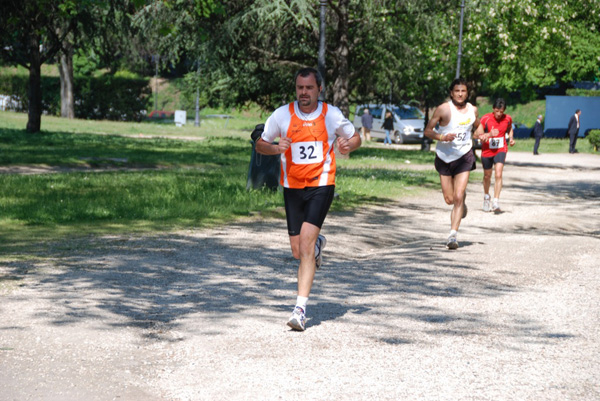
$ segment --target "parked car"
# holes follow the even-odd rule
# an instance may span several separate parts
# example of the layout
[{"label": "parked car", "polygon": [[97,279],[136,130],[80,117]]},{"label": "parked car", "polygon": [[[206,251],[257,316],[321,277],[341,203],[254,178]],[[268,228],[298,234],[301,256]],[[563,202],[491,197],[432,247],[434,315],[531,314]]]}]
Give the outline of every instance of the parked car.
[{"label": "parked car", "polygon": [[356,111],[354,119],[354,125],[358,131],[362,128],[361,117],[363,115],[365,108],[368,108],[370,113],[373,117],[373,127],[371,130],[371,138],[385,139],[385,131],[382,127],[386,112],[390,109],[394,117],[394,130],[391,135],[391,140],[397,144],[408,143],[421,143],[423,137],[424,127],[424,114],[416,107],[409,105],[390,105],[365,104],[356,106]]},{"label": "parked car", "polygon": [[533,138],[533,128],[530,128],[525,125],[521,123],[513,123],[512,127],[513,129],[513,138],[518,139],[522,139]]}]

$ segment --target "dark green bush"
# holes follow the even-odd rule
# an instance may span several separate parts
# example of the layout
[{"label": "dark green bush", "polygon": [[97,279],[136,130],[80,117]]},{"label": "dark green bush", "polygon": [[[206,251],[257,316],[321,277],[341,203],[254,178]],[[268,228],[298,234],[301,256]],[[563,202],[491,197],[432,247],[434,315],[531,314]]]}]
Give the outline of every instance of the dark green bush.
[{"label": "dark green bush", "polygon": [[[28,85],[29,77],[25,75],[20,74],[8,75],[3,73],[0,77],[0,94],[9,96],[18,101],[20,107],[17,108],[17,111],[27,111],[29,103],[28,98]],[[48,114],[56,115],[60,114],[60,82],[58,77],[41,77],[42,99],[42,107],[44,112]]]},{"label": "dark green bush", "polygon": [[106,75],[99,77],[76,77],[75,82],[75,113],[78,118],[118,120],[127,121],[140,121],[145,111],[150,92],[147,80],[118,77]]},{"label": "dark green bush", "polygon": [[597,151],[600,146],[600,130],[593,130],[588,134],[587,138],[591,145],[593,146],[595,151]]},{"label": "dark green bush", "polygon": [[[88,119],[100,119],[130,121],[140,121],[145,113],[147,101],[151,92],[146,79],[121,77],[109,75],[104,75],[99,77],[85,76],[77,76],[74,81],[75,94],[75,114],[77,118]],[[0,79],[0,93],[20,100],[20,107],[18,111],[28,111],[28,76],[20,74],[1,74]],[[52,115],[60,115],[60,79],[56,77],[42,77],[41,81],[42,93],[42,102],[43,112]]]},{"label": "dark green bush", "polygon": [[565,93],[569,96],[575,96],[594,97],[600,97],[600,90],[596,90],[580,89],[572,88],[574,89],[567,89]]}]

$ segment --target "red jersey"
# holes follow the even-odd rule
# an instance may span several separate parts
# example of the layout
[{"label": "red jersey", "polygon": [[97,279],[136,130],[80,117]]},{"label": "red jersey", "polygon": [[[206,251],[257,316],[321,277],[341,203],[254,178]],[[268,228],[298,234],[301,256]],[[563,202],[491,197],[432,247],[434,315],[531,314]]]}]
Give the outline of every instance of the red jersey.
[{"label": "red jersey", "polygon": [[512,119],[510,115],[504,114],[503,118],[499,121],[497,121],[493,113],[488,113],[483,116],[480,121],[484,128],[484,132],[488,134],[492,129],[496,129],[500,132],[482,143],[482,152],[481,157],[493,157],[500,152],[507,152],[508,150],[506,135],[510,130],[512,126]]}]

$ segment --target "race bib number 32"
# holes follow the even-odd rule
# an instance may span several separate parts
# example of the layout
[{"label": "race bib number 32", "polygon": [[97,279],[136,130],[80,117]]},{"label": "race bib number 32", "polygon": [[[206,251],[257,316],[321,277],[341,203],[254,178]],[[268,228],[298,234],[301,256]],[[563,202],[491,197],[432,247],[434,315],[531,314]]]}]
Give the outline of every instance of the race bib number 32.
[{"label": "race bib number 32", "polygon": [[318,141],[316,142],[297,142],[291,144],[292,152],[292,159],[293,163],[298,164],[308,164],[321,163],[323,160],[323,142]]}]

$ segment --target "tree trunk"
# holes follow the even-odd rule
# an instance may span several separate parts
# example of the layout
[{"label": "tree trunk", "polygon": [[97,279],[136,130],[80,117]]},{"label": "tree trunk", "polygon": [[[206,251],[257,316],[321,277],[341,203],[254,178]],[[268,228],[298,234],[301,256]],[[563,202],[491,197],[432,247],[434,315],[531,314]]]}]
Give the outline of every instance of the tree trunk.
[{"label": "tree trunk", "polygon": [[334,51],[336,56],[335,61],[337,73],[333,85],[333,104],[341,109],[344,115],[349,118],[350,113],[349,106],[349,67],[348,58],[349,54],[348,35],[349,28],[348,17],[348,0],[341,0],[338,5],[338,21],[337,32],[338,36],[337,45]]},{"label": "tree trunk", "polygon": [[61,117],[66,118],[73,119],[75,115],[74,110],[73,65],[73,54],[72,45],[66,41],[63,45],[64,50],[60,54],[60,63],[59,67],[60,75],[61,113]]},{"label": "tree trunk", "polygon": [[[424,92],[425,106],[425,107],[424,130],[427,125],[428,125],[429,121],[429,103],[427,90],[425,88]],[[428,137],[423,134],[422,144],[421,149],[423,151],[429,152],[430,150],[430,144],[433,142]]]},{"label": "tree trunk", "polygon": [[40,131],[41,127],[42,101],[41,78],[41,56],[39,46],[39,41],[37,35],[32,35],[29,43],[30,49],[29,81],[28,94],[29,99],[28,112],[28,120],[26,128],[26,131],[30,133],[35,133]]},{"label": "tree trunk", "polygon": [[[333,85],[333,104],[338,107],[347,118],[350,118],[349,99],[349,93],[348,89],[349,81],[348,54],[349,56],[348,33],[349,28],[348,19],[348,0],[341,0],[338,5],[337,10],[337,15],[338,19],[337,30],[337,45],[334,50],[335,56],[334,64],[337,74],[335,77]],[[341,155],[336,146],[336,158],[344,159],[348,159],[350,155]]]}]

